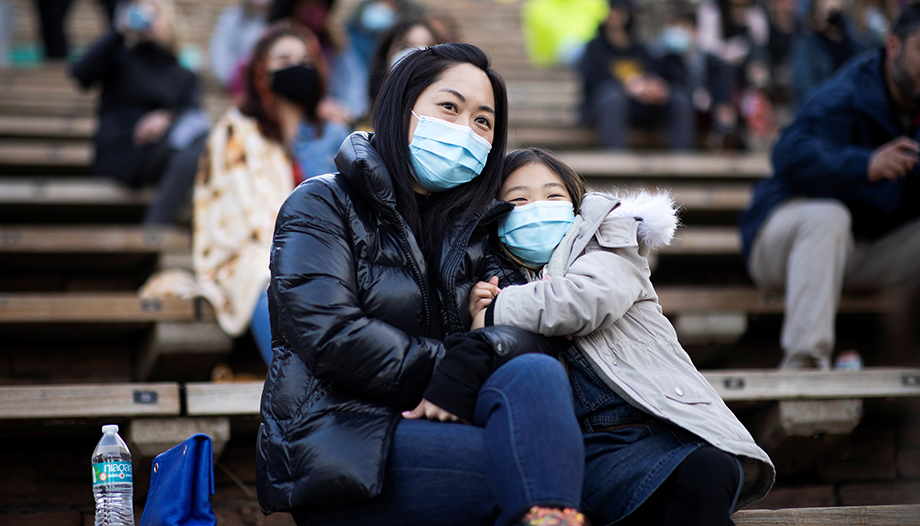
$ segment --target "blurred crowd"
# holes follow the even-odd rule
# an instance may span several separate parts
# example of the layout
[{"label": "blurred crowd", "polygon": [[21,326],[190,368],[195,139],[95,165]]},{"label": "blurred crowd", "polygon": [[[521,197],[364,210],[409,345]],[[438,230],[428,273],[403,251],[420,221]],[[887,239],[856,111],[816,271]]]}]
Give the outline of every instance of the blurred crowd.
[{"label": "blurred crowd", "polygon": [[525,40],[531,61],[538,66],[575,67],[583,79],[583,122],[597,130],[601,144],[609,148],[624,148],[630,128],[648,128],[665,130],[669,146],[679,149],[698,147],[742,149],[748,136],[772,139],[800,101],[821,82],[833,76],[852,56],[883,45],[890,26],[905,2],[901,0],[705,0],[664,2],[653,0],[527,0],[523,13]]}]

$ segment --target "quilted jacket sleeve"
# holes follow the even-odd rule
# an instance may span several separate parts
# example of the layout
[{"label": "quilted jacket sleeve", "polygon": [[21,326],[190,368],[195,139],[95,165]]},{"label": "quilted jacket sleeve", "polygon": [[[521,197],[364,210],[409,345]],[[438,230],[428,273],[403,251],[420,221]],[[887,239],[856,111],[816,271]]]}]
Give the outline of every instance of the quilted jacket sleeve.
[{"label": "quilted jacket sleeve", "polygon": [[443,344],[435,340],[412,336],[378,319],[369,317],[361,310],[356,280],[354,256],[347,233],[345,216],[349,211],[340,192],[336,192],[328,177],[310,179],[293,192],[279,213],[272,251],[270,300],[274,306],[277,330],[316,378],[332,382],[350,390],[403,406],[417,402],[427,384],[438,356],[443,355]]}]

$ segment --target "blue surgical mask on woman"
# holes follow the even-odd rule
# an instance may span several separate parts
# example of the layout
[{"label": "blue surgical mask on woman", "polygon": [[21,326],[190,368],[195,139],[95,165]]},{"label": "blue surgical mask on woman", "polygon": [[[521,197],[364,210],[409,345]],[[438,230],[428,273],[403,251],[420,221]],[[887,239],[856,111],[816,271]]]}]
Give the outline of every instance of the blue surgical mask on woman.
[{"label": "blue surgical mask on woman", "polygon": [[518,206],[508,214],[498,229],[499,237],[509,251],[530,267],[538,268],[548,263],[554,250],[559,244],[574,221],[574,208],[572,202],[541,200],[526,205]]},{"label": "blue surgical mask on woman", "polygon": [[412,163],[419,185],[432,192],[440,192],[452,189],[477,177],[485,166],[491,147],[489,142],[475,133],[471,128],[428,116],[419,116],[413,111],[412,113],[419,121],[409,145]]}]

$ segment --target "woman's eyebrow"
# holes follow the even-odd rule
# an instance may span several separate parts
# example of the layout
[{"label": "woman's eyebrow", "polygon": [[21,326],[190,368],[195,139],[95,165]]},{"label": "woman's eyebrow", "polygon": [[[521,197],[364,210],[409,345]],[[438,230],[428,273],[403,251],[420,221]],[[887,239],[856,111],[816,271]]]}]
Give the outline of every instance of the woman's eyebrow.
[{"label": "woman's eyebrow", "polygon": [[[460,93],[455,90],[448,88],[443,88],[438,91],[441,92],[447,92],[452,94],[460,100],[461,102],[466,103],[466,98]],[[495,114],[495,110],[489,106],[485,105],[481,105],[478,109],[494,114]]]}]

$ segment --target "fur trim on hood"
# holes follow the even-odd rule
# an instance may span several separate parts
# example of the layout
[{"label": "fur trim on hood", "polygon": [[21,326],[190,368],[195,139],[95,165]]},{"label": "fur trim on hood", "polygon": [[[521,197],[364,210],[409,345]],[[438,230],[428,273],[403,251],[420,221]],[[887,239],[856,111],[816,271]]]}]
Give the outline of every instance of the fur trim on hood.
[{"label": "fur trim on hood", "polygon": [[[670,244],[679,225],[678,210],[671,195],[665,191],[653,191],[641,190],[634,193],[621,195],[592,192],[586,193],[579,212],[589,224],[600,219],[602,214],[606,216],[608,210],[610,215],[624,217],[633,217],[640,221],[638,228],[639,242],[652,249]],[[615,207],[612,202],[620,201]]]},{"label": "fur trim on hood", "polygon": [[636,193],[620,197],[620,205],[611,212],[612,214],[627,217],[632,216],[639,220],[638,234],[642,243],[653,249],[662,246],[669,245],[679,224],[676,207],[672,196],[666,192],[660,192],[652,193],[644,189]]}]

